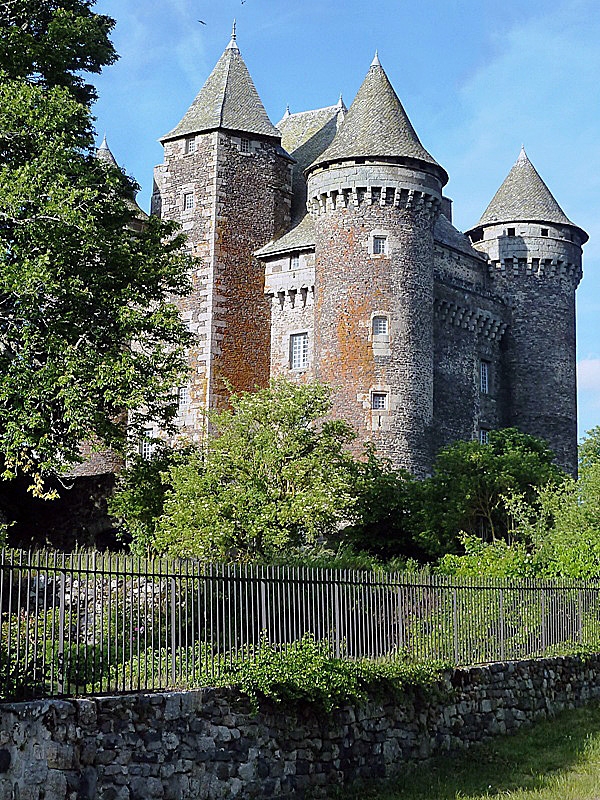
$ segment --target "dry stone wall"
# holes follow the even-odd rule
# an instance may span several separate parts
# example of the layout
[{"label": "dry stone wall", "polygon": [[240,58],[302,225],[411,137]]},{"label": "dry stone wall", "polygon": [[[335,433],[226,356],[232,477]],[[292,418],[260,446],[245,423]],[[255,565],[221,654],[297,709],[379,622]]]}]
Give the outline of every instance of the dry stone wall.
[{"label": "dry stone wall", "polygon": [[254,715],[247,702],[232,690],[221,689],[9,704],[0,707],[0,800],[209,800],[213,798],[322,797],[357,780],[391,777],[401,772],[408,763],[423,761],[437,754],[461,750],[482,739],[514,731],[536,719],[600,698],[600,656],[584,661],[576,657],[511,662],[448,671],[432,689],[409,687],[401,698],[371,701],[361,706],[347,706],[327,716],[309,707],[295,708],[266,704]]}]

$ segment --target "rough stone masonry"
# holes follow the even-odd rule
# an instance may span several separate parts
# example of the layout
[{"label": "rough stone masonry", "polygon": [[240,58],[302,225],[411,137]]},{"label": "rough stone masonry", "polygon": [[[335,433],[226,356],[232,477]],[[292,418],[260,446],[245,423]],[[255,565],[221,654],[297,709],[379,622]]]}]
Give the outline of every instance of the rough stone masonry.
[{"label": "rough stone masonry", "polygon": [[400,699],[374,700],[358,706],[349,705],[327,715],[310,708],[265,704],[253,714],[247,701],[233,690],[208,688],[194,691],[7,704],[0,706],[0,800],[214,800],[218,798],[325,797],[335,787],[348,786],[360,779],[390,778],[402,772],[409,763],[421,762],[437,754],[459,751],[482,739],[513,732],[535,720],[600,697],[600,656],[592,658],[567,657],[503,663],[450,670],[431,688],[408,687]]}]

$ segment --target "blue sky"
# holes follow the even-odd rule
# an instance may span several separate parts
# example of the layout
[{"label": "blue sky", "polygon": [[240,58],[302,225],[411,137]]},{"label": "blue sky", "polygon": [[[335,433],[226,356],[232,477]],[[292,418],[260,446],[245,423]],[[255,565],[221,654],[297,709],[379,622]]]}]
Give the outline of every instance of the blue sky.
[{"label": "blue sky", "polygon": [[584,247],[584,279],[578,291],[579,428],[581,433],[600,423],[600,4],[597,0],[436,0],[301,0],[97,0],[96,9],[118,20],[113,38],[121,59],[95,80],[101,97],[95,107],[99,138],[105,131],[116,160],[141,184],[139,203],[148,211],[153,166],[162,161],[162,149],[157,140],[180,120],[229,41],[233,17],[237,19],[238,44],[271,120],[276,124],[289,104],[292,112],[334,104],[341,93],[349,106],[367,71],[376,50],[425,147],[451,174],[446,192],[454,201],[454,224],[464,231],[476,222],[518,156],[521,143],[569,218],[589,233],[591,241]]}]

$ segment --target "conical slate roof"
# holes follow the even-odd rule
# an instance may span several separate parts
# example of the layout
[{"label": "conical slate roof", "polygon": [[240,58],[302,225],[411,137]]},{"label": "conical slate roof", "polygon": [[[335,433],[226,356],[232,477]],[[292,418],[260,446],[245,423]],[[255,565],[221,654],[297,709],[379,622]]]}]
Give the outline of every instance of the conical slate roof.
[{"label": "conical slate roof", "polygon": [[[100,146],[96,150],[96,158],[110,167],[114,167],[120,169],[119,165],[108,145],[105,133]],[[134,192],[126,201],[133,213],[135,218],[141,222],[148,220],[148,215],[141,208],[136,201]]]},{"label": "conical slate roof", "polygon": [[522,147],[518,158],[508,175],[494,196],[475,228],[490,224],[518,221],[535,221],[574,225],[564,213],[548,188],[536,170]]},{"label": "conical slate roof", "polygon": [[161,142],[188,135],[216,129],[224,129],[280,138],[280,133],[271,123],[254,85],[237,45],[234,27],[231,40],[209,77],[181,121],[172,131],[161,138]]},{"label": "conical slate roof", "polygon": [[111,166],[118,167],[118,164],[107,143],[106,135],[104,135],[103,139],[99,147],[96,151],[96,157],[101,161]]},{"label": "conical slate roof", "polygon": [[361,157],[380,157],[414,159],[434,167],[444,184],[448,181],[447,173],[423,147],[404,109],[376,55],[366,76],[337,134],[331,144],[313,163],[310,168],[330,162]]}]

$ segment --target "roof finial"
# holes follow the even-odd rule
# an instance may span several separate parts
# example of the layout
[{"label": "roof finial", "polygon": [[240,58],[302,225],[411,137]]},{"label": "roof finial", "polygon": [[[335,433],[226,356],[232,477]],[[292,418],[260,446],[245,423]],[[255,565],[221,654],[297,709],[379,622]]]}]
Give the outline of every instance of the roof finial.
[{"label": "roof finial", "polygon": [[344,109],[345,107],[343,100],[343,97],[341,92],[339,98],[339,99],[336,107],[339,109]]},{"label": "roof finial", "polygon": [[376,66],[381,66],[378,55],[378,49],[377,51],[376,49],[374,58],[371,64],[371,67]]},{"label": "roof finial", "polygon": [[518,159],[519,162],[526,161],[528,160],[528,158],[523,144],[522,144]]},{"label": "roof finial", "polygon": [[233,23],[232,30],[231,39],[227,48],[227,49],[231,49],[236,50],[238,49],[236,38],[236,21],[234,18]]},{"label": "roof finial", "polygon": [[285,119],[291,115],[289,104],[287,106],[286,104],[286,109],[284,114],[283,119]]}]

